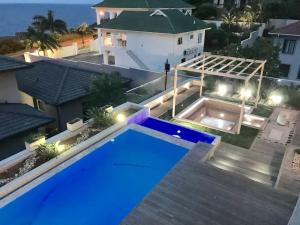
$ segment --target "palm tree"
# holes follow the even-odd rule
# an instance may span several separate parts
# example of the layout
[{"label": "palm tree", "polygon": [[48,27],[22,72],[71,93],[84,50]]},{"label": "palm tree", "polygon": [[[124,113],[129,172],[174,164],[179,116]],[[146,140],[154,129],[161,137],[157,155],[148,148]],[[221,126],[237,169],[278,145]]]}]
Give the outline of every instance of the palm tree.
[{"label": "palm tree", "polygon": [[54,18],[54,14],[53,11],[49,10],[47,14],[47,17],[40,15],[34,16],[32,26],[38,30],[43,31],[48,31],[53,34],[55,33],[62,34],[68,33],[67,26],[65,22],[63,20],[57,19]]},{"label": "palm tree", "polygon": [[246,5],[244,9],[241,14],[240,19],[239,17],[240,21],[241,21],[245,23],[250,27],[253,23],[255,19],[256,16],[254,11],[250,5]]},{"label": "palm tree", "polygon": [[45,56],[46,54],[46,50],[48,49],[52,51],[52,52],[60,47],[57,37],[53,34],[50,34],[43,30],[38,30],[31,26],[29,26],[27,30],[25,42],[27,48],[33,49],[38,49],[38,51],[43,51]]},{"label": "palm tree", "polygon": [[78,27],[76,28],[75,32],[79,34],[81,36],[82,40],[83,47],[85,43],[84,41],[84,37],[88,35],[90,35],[94,33],[94,30],[90,27],[89,26],[87,23],[83,23]]},{"label": "palm tree", "polygon": [[235,14],[234,15],[233,10],[230,10],[230,11],[222,16],[222,19],[224,23],[228,25],[229,30],[231,30],[231,26],[237,22],[237,18]]}]

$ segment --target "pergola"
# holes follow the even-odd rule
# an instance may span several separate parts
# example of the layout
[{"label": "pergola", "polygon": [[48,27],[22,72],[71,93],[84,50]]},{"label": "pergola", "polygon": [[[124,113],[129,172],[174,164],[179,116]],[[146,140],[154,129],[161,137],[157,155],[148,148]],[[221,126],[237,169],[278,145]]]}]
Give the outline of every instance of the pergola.
[{"label": "pergola", "polygon": [[[175,67],[174,84],[174,91],[173,104],[172,117],[174,118],[176,114],[177,83],[178,71],[187,71],[201,74],[200,75],[201,80],[199,94],[200,98],[202,95],[204,76],[214,76],[225,77],[233,79],[238,79],[244,82],[244,89],[247,91],[250,79],[255,76],[259,76],[258,87],[256,91],[255,106],[256,108],[259,101],[261,85],[266,61],[249,59],[232,57],[226,56],[215,55],[208,53],[201,54],[202,55],[192,59],[180,64]],[[240,115],[238,123],[238,133],[240,133],[240,128],[243,120],[246,98],[243,94],[242,99]]]}]

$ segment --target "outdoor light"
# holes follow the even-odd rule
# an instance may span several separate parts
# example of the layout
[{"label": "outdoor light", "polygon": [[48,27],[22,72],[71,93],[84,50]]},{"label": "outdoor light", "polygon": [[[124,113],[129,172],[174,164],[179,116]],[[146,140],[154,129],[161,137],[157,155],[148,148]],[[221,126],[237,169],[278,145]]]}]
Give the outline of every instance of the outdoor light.
[{"label": "outdoor light", "polygon": [[63,152],[65,149],[65,145],[58,145],[57,148],[58,152]]},{"label": "outdoor light", "polygon": [[270,96],[270,99],[274,105],[278,105],[282,102],[283,98],[281,95],[277,94],[274,94]]},{"label": "outdoor light", "polygon": [[248,88],[249,89],[242,88],[240,92],[241,99],[242,98],[248,99],[252,97],[252,90]]},{"label": "outdoor light", "polygon": [[60,141],[58,141],[55,143],[55,147],[58,152],[63,152],[66,148],[66,146],[64,145],[60,145]]},{"label": "outdoor light", "polygon": [[218,95],[223,96],[225,96],[227,93],[228,89],[226,85],[224,84],[219,84],[217,89]]},{"label": "outdoor light", "polygon": [[103,10],[102,12],[101,10],[99,13],[100,16],[103,16],[104,14]]},{"label": "outdoor light", "polygon": [[116,119],[117,119],[118,122],[122,122],[125,121],[126,118],[125,115],[120,113],[121,114],[118,114]]},{"label": "outdoor light", "polygon": [[224,117],[224,113],[221,113],[220,116],[222,119]]}]

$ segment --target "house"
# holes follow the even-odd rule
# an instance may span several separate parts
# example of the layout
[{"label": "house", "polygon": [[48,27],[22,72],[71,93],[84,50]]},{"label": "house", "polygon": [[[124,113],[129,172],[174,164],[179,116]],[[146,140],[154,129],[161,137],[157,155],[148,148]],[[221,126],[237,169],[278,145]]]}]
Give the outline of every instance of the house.
[{"label": "house", "polygon": [[244,5],[249,1],[246,0],[213,0],[213,4],[217,6],[216,7],[220,8],[224,8],[225,7],[229,8],[229,9],[233,7],[238,8],[239,8]]},{"label": "house", "polygon": [[28,68],[29,64],[23,62],[12,58],[0,55],[0,103],[20,103],[24,100],[22,98],[24,97],[20,91],[18,90],[16,78],[16,71],[22,69]]},{"label": "house", "polygon": [[[103,73],[92,71],[88,69],[79,67],[65,62],[54,60],[43,60],[32,63],[32,67],[26,70],[18,72],[17,75],[18,88],[23,92],[30,96],[30,100],[27,101],[28,104],[37,109],[56,119],[56,123],[52,124],[52,129],[62,131],[66,129],[66,123],[75,118],[84,118],[84,105],[86,101],[87,90],[95,78],[103,76]],[[127,78],[122,78],[123,83],[129,82]]]},{"label": "house", "polygon": [[202,53],[204,46],[205,30],[208,28],[204,22],[192,16],[192,11],[195,7],[181,0],[167,0],[163,1],[151,0],[106,0],[94,6],[97,16],[98,39],[100,43],[99,51],[103,56],[104,64],[115,65],[128,68],[135,68],[160,72],[164,71],[164,65],[167,59],[172,66],[191,58],[192,58]]},{"label": "house", "polygon": [[274,45],[280,45],[281,49],[279,57],[280,57],[281,65],[280,65],[283,75],[283,77],[292,80],[296,80],[300,79],[300,21],[298,21],[279,28],[269,33],[269,34],[273,36],[274,41]]},{"label": "house", "polygon": [[45,115],[45,114],[25,104],[17,103],[0,103],[0,161],[6,158],[19,152],[25,148],[24,139],[29,133],[34,132],[42,128],[46,125],[54,121],[54,119]]}]

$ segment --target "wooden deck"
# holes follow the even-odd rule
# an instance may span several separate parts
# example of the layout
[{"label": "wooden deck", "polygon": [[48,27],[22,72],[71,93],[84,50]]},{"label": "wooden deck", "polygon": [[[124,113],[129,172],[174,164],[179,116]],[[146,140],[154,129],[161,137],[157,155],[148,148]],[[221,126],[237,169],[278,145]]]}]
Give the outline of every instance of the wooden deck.
[{"label": "wooden deck", "polygon": [[207,151],[211,146],[205,144],[201,144],[196,148],[190,150],[187,154],[163,179],[123,221],[121,224],[126,225],[194,225],[192,224],[203,225],[287,225],[297,200],[297,196],[292,195],[285,192],[281,192],[270,187],[250,180],[238,174],[221,170],[205,162],[200,164],[199,159],[203,155],[203,151]]}]

